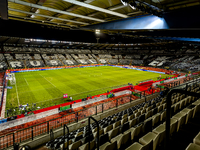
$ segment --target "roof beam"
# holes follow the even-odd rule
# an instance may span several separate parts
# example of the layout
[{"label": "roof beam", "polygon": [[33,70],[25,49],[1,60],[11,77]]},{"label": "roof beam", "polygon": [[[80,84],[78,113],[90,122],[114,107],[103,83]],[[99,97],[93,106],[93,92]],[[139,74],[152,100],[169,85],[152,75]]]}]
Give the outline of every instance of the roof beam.
[{"label": "roof beam", "polygon": [[162,7],[164,6],[159,3],[156,3],[151,0],[137,0],[138,2],[145,3],[149,3],[147,4],[152,5],[159,8],[160,9],[165,9]]},{"label": "roof beam", "polygon": [[[49,25],[51,24],[53,26],[58,26],[58,23],[49,21],[45,21],[43,20],[37,19],[26,17],[15,15],[9,14],[9,17],[13,17],[9,19],[12,19],[17,20],[14,18],[20,18],[20,21],[22,18],[25,22],[29,22],[29,20],[32,21],[34,21],[38,23],[39,21],[39,24],[43,24],[44,26],[44,22],[45,23]],[[74,27],[76,26],[74,25],[69,25],[61,23],[59,23],[59,26],[62,26],[63,28],[63,26],[67,28]]]},{"label": "roof beam", "polygon": [[32,15],[43,17],[48,18],[55,19],[63,21],[71,22],[79,24],[88,25],[90,24],[88,23],[86,23],[72,20],[64,19],[50,16],[48,16],[36,13],[29,12],[16,9],[11,8],[7,8],[9,9],[7,10],[14,11],[27,14]]},{"label": "roof beam", "polygon": [[91,9],[105,13],[106,13],[120,17],[124,18],[128,18],[128,16],[123,14],[119,13],[109,10],[102,8],[92,5],[82,2],[81,2],[74,0],[62,0],[76,5],[77,5]]},{"label": "roof beam", "polygon": [[7,1],[11,2],[27,6],[36,8],[45,10],[54,12],[67,15],[76,17],[86,19],[95,21],[100,22],[105,22],[104,20],[95,18],[82,15],[77,14],[64,11],[51,8],[43,6],[42,6],[35,4],[30,3],[18,0],[9,0]]}]

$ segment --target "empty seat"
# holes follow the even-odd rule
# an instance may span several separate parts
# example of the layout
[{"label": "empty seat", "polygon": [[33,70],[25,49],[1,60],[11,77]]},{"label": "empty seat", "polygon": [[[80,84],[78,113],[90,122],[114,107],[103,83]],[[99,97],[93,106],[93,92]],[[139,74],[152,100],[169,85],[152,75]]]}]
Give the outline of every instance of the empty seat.
[{"label": "empty seat", "polygon": [[193,140],[193,144],[194,143],[200,146],[200,131],[195,137]]},{"label": "empty seat", "polygon": [[[102,129],[100,130],[99,131],[99,135],[100,137],[103,133],[104,135],[104,130]],[[95,139],[97,136],[97,132],[93,133],[94,137]]]},{"label": "empty seat", "polygon": [[144,110],[141,110],[141,114],[145,114],[146,113],[146,109],[142,109]]},{"label": "empty seat", "polygon": [[194,109],[195,108],[191,109],[186,108],[181,111],[182,112],[183,112],[187,114],[186,119],[186,125],[187,123],[193,116]]},{"label": "empty seat", "polygon": [[178,123],[177,127],[177,131],[179,131],[179,129],[182,125],[186,123],[186,113],[182,112],[180,112],[178,113],[171,118],[176,119],[177,119]]},{"label": "empty seat", "polygon": [[107,141],[104,145],[100,146],[100,150],[116,150],[117,148],[117,141],[116,141],[112,143],[108,142]]},{"label": "empty seat", "polygon": [[128,121],[128,117],[125,118],[121,120],[121,124],[123,124],[127,122]]},{"label": "empty seat", "polygon": [[158,143],[159,144],[164,141],[165,134],[166,128],[165,130],[165,125],[162,124],[160,125],[153,130],[152,132],[157,134],[161,134],[160,135]]},{"label": "empty seat", "polygon": [[153,109],[152,114],[153,115],[157,114],[158,112],[158,108],[157,107]]},{"label": "empty seat", "polygon": [[143,114],[139,116],[138,119],[138,123],[140,123],[144,121],[145,119],[145,114]]},{"label": "empty seat", "polygon": [[104,144],[109,141],[109,137],[107,132],[106,134],[100,136],[99,140],[100,146]]},{"label": "empty seat", "polygon": [[160,117],[160,121],[162,122],[166,120],[166,110],[164,110],[163,112],[162,110]]},{"label": "empty seat", "polygon": [[145,132],[145,134],[152,131],[152,119],[150,119],[146,121],[145,119],[142,129],[144,134]]},{"label": "empty seat", "polygon": [[158,125],[158,124],[160,121],[160,114],[155,114],[157,115],[152,116],[152,125],[153,127]]},{"label": "empty seat", "polygon": [[90,136],[86,136],[83,140],[82,138],[82,143],[84,144],[90,141],[94,140],[94,138],[93,134],[90,134]]},{"label": "empty seat", "polygon": [[134,126],[133,130],[134,128],[134,136],[137,137],[142,133],[142,130],[143,124],[141,123],[139,124],[135,126]]},{"label": "empty seat", "polygon": [[199,150],[200,148],[200,146],[196,144],[192,143],[190,143],[186,149],[187,150]]},{"label": "empty seat", "polygon": [[136,118],[135,118],[130,121],[129,122],[130,128],[135,126],[138,122],[137,123],[138,119]]},{"label": "empty seat", "polygon": [[151,150],[153,146],[153,141],[149,142],[148,144],[144,145],[141,144],[137,142],[133,143],[132,145],[125,149],[126,150]]},{"label": "empty seat", "polygon": [[118,136],[112,139],[111,140],[111,141],[113,144],[116,140],[117,142],[117,148],[120,149],[121,147],[125,147],[125,146],[131,139],[131,132],[126,132],[126,133],[118,135]]},{"label": "empty seat", "polygon": [[113,128],[116,128],[121,125],[121,121],[117,121],[119,122],[115,122],[113,125]]},{"label": "empty seat", "polygon": [[154,132],[150,132],[148,133],[139,139],[139,142],[144,145],[148,144],[152,139],[153,141],[153,150],[156,150],[156,148],[159,143],[159,139],[161,134],[164,134],[162,132],[158,134],[152,133]]},{"label": "empty seat", "polygon": [[69,149],[71,150],[75,150],[79,148],[82,144],[83,143],[79,140],[80,141],[75,142],[70,145],[69,144]]},{"label": "empty seat", "polygon": [[[79,147],[79,150],[89,150],[89,143],[87,143]],[[91,150],[95,149],[96,145],[96,144],[95,140],[94,140],[90,142],[90,150]]]},{"label": "empty seat", "polygon": [[158,113],[162,111],[163,110],[163,106],[158,106]]},{"label": "empty seat", "polygon": [[129,129],[129,122],[127,122],[121,126],[120,131],[122,133]]},{"label": "empty seat", "polygon": [[120,128],[118,128],[120,127],[116,128],[108,132],[109,136],[109,140],[110,140],[114,137],[118,135],[120,132]]},{"label": "empty seat", "polygon": [[79,132],[75,135],[75,137],[79,136],[83,134],[83,131]]},{"label": "empty seat", "polygon": [[126,114],[122,116],[122,119],[126,118],[127,116],[128,118],[128,114]]},{"label": "empty seat", "polygon": [[177,113],[179,111],[180,107],[180,103],[176,103],[174,109],[174,113]]},{"label": "empty seat", "polygon": [[148,111],[145,115],[145,119],[146,119],[152,116],[152,111]]},{"label": "empty seat", "polygon": [[[175,132],[177,132],[177,127],[178,123],[177,119],[175,119],[171,118],[170,121],[170,135],[171,135]],[[165,122],[162,124],[164,125],[167,123]]]},{"label": "empty seat", "polygon": [[78,141],[83,138],[83,135],[84,134],[80,135],[74,138],[73,141],[74,142]]},{"label": "empty seat", "polygon": [[107,126],[104,130],[104,133],[106,133],[111,130],[113,129],[113,125],[111,125]]},{"label": "empty seat", "polygon": [[133,114],[129,116],[128,119],[129,121],[133,119],[134,117],[135,119],[135,115]]},{"label": "empty seat", "polygon": [[141,114],[140,110],[139,112],[135,113],[135,117],[139,117]]},{"label": "empty seat", "polygon": [[[64,146],[64,148],[67,148],[68,144],[67,141],[65,141]],[[69,140],[69,145],[72,144],[72,140]],[[61,143],[60,148],[63,149],[63,144],[62,145]]]}]

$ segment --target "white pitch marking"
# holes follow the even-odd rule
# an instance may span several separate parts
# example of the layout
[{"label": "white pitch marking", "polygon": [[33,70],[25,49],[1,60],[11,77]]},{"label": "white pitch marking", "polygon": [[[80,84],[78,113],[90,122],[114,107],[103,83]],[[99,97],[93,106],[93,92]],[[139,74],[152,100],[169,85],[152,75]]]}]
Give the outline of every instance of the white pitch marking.
[{"label": "white pitch marking", "polygon": [[[17,87],[17,81],[15,85],[16,89],[17,97],[18,103],[18,107],[20,105],[19,100],[18,92]],[[16,80],[16,79],[15,78],[15,80]]]},{"label": "white pitch marking", "polygon": [[41,76],[47,81],[55,87],[57,87],[53,84],[43,76],[40,74],[39,75]]},{"label": "white pitch marking", "polygon": [[24,78],[27,84],[28,85],[29,85],[26,79]]}]

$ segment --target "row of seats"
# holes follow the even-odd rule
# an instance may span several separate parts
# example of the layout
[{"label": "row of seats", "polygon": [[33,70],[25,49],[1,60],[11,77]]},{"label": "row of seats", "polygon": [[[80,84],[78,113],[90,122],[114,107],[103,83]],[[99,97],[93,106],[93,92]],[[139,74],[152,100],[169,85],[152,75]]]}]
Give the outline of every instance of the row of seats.
[{"label": "row of seats", "polygon": [[[107,148],[111,149],[113,147],[119,149],[123,148],[126,144],[131,142],[134,138],[140,136],[138,135],[147,134],[144,136],[156,136],[159,140],[161,135],[162,138],[163,132],[158,138],[154,132],[150,133],[146,133],[152,131],[152,128],[156,128],[159,123],[165,122],[166,112],[166,105],[165,100],[159,97],[155,99],[138,105],[118,113],[98,121],[100,125],[100,141],[101,149]],[[85,149],[89,144],[85,140],[87,133],[91,133],[91,131],[89,132],[88,126],[85,127],[77,130],[70,133],[69,138],[70,136],[71,142],[70,149],[75,149],[79,147],[79,149]],[[182,103],[182,101],[187,101],[188,105],[194,99],[189,97],[190,101],[183,99],[184,95],[177,97],[178,94],[173,96],[174,104],[178,103]],[[91,126],[93,135],[90,137],[92,138],[91,142],[94,148],[96,144],[95,139],[97,135],[96,131],[98,127],[93,123]],[[62,149],[63,140],[60,140],[60,146],[58,143],[56,146],[58,149],[59,145]],[[140,140],[141,144],[145,144],[145,138]],[[176,122],[180,122],[180,124],[177,128],[178,130],[181,125],[181,121],[174,121]],[[174,116],[173,120],[178,120],[177,117],[179,116]],[[55,143],[51,141],[55,147]],[[176,130],[171,130],[172,133]],[[198,91],[198,88],[194,90]],[[185,104],[181,109],[185,107]],[[164,126],[158,128],[158,130]],[[150,143],[147,140],[146,143]],[[65,147],[67,146],[65,141]],[[50,143],[47,143],[47,147],[48,145]],[[112,142],[110,143],[106,141]],[[62,138],[64,137],[59,137]],[[154,146],[155,148],[155,143]]]},{"label": "row of seats", "polygon": [[[144,104],[146,103],[142,103],[142,104],[135,106],[124,111],[113,115],[103,119],[99,121],[100,127],[100,135],[105,135],[103,134],[109,133],[109,139],[110,139],[120,132],[121,133],[123,132],[130,127],[132,127],[137,124],[138,124],[144,120],[145,119],[145,115],[144,114],[140,116],[140,112],[145,104],[145,109],[148,105],[152,105],[150,103]],[[84,133],[88,133],[85,131],[89,128],[88,127],[87,125],[85,128],[78,129],[77,131],[74,131],[70,133],[70,137],[75,139],[71,141],[77,141],[84,137]],[[96,131],[97,129],[96,124],[92,124],[91,126],[92,130],[94,132],[94,136],[95,138],[97,134]],[[146,111],[142,111],[143,114]],[[114,128],[118,128],[119,129],[117,129]],[[140,110],[138,109],[140,108]],[[104,139],[103,137],[102,139]],[[112,130],[114,131],[111,131]]]}]

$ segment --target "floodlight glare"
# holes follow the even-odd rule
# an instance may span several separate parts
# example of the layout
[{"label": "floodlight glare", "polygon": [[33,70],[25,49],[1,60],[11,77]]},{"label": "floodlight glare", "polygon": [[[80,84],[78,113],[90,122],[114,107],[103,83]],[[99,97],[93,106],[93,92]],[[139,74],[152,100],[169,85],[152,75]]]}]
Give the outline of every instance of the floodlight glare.
[{"label": "floodlight glare", "polygon": [[98,29],[96,29],[95,32],[96,34],[100,34],[100,30]]}]

